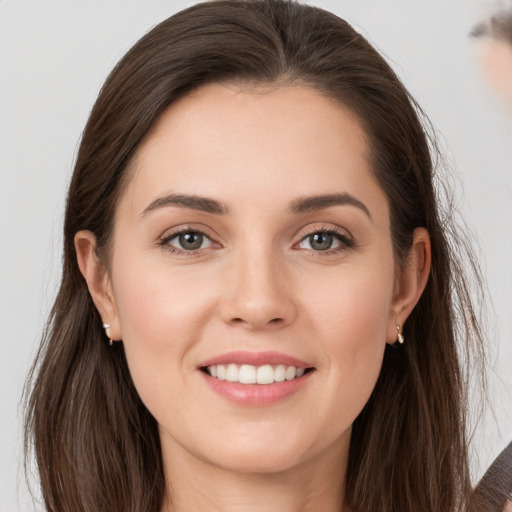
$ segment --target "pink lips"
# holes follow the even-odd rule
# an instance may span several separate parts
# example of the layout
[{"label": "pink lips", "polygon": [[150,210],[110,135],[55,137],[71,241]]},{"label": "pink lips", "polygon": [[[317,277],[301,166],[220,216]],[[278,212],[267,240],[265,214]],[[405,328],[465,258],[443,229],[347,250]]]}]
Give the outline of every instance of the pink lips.
[{"label": "pink lips", "polygon": [[[292,380],[263,385],[253,384],[243,384],[214,378],[202,370],[201,374],[209,388],[219,395],[238,405],[253,406],[265,406],[274,404],[299,391],[308,383],[316,372],[307,372],[301,377]],[[221,364],[247,364],[257,366],[281,364],[298,368],[313,368],[305,362],[281,353],[268,351],[264,352],[234,351],[206,360],[199,365],[198,369]]]},{"label": "pink lips", "polygon": [[294,366],[298,368],[304,368],[313,367],[310,364],[287,355],[271,351],[260,352],[240,351],[235,351],[220,355],[202,362],[198,367],[203,367],[221,364],[248,364],[256,366],[260,366],[265,364],[276,365],[283,364],[289,366]]}]

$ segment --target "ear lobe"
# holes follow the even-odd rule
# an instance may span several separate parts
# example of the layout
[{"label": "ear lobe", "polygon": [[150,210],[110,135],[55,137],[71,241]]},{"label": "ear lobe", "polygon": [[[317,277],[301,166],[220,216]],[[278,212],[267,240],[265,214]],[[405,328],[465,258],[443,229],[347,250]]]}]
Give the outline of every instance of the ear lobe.
[{"label": "ear lobe", "polygon": [[83,230],[76,233],[74,240],[78,264],[80,270],[86,282],[93,301],[104,323],[110,324],[110,330],[112,339],[116,340],[121,339],[121,332],[109,274],[106,268],[100,261],[96,252],[96,236],[90,231]]},{"label": "ear lobe", "polygon": [[397,279],[395,295],[393,301],[390,320],[388,328],[388,339],[392,343],[397,339],[397,325],[402,327],[419,300],[424,290],[428,280],[431,264],[431,247],[429,233],[425,228],[416,228],[413,233],[413,241],[408,258]]}]

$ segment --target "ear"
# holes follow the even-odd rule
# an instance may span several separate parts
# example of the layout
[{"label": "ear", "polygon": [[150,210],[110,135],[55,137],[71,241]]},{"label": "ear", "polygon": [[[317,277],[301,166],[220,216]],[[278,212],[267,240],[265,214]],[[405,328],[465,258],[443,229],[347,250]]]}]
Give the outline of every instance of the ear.
[{"label": "ear", "polygon": [[110,335],[113,340],[119,340],[122,338],[118,315],[113,293],[110,276],[106,267],[99,260],[96,250],[96,236],[90,231],[83,230],[76,233],[74,240],[78,263],[79,268],[86,282],[93,301],[101,317],[103,322],[110,325]]},{"label": "ear", "polygon": [[419,300],[424,290],[428,280],[431,264],[431,247],[429,233],[425,228],[416,228],[413,233],[413,242],[406,262],[397,278],[395,285],[395,291],[390,316],[387,335],[387,339],[390,343],[394,343],[398,337],[397,324],[401,329]]}]

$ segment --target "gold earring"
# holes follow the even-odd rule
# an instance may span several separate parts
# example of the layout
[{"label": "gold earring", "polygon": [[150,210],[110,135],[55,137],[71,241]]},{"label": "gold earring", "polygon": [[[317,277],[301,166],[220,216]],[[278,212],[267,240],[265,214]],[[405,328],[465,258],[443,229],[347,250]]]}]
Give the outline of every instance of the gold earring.
[{"label": "gold earring", "polygon": [[398,332],[398,337],[397,339],[400,344],[403,344],[405,340],[404,341],[404,337],[401,332],[401,328],[400,325],[396,325],[396,328]]},{"label": "gold earring", "polygon": [[108,337],[109,341],[109,345],[111,346],[113,345],[113,341],[111,336],[110,325],[111,324],[105,323],[104,322],[103,327],[105,330],[106,336]]}]

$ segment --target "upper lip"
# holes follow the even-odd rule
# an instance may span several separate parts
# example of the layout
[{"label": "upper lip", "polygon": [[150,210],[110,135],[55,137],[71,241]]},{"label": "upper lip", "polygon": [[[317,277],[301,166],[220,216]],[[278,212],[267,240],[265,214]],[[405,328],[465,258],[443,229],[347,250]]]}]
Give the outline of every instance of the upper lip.
[{"label": "upper lip", "polygon": [[241,365],[246,364],[256,366],[262,366],[268,364],[273,365],[277,365],[281,364],[298,368],[311,368],[312,365],[289,355],[273,351],[262,351],[258,352],[238,350],[225,353],[211,358],[198,365],[199,368],[223,364],[236,364]]}]

